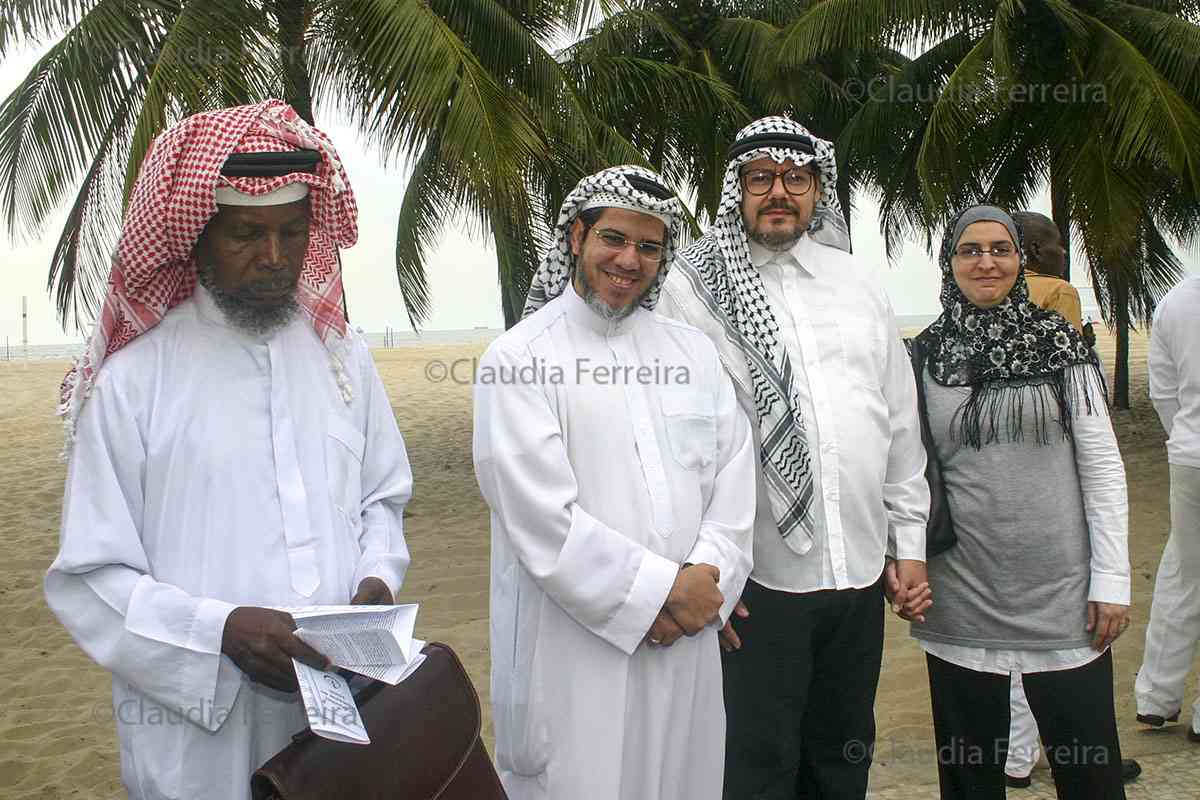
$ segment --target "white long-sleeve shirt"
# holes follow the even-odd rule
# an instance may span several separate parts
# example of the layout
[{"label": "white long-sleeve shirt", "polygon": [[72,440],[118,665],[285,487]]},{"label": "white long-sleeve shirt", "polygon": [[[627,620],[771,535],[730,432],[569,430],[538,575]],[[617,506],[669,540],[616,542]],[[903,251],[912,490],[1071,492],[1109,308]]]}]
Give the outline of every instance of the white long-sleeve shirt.
[{"label": "white long-sleeve shirt", "polygon": [[286,606],[347,603],[364,577],[379,577],[394,591],[400,587],[410,558],[403,537],[402,512],[411,492],[411,476],[402,438],[364,341],[353,335],[344,360],[354,399],[348,406],[337,387],[328,352],[304,317],[267,339],[251,337],[229,326],[204,288],[104,363],[78,422],[65,490],[60,552],[45,578],[47,603],[85,652],[113,674],[113,703],[121,749],[122,778],[132,798],[249,798],[249,775],[307,724],[298,697],[251,683],[220,649],[226,617],[237,606]]},{"label": "white long-sleeve shirt", "polygon": [[494,341],[479,364],[475,389],[474,462],[481,490],[491,512],[491,654],[497,763],[512,800],[571,797],[575,800],[640,800],[663,797],[720,798],[722,785],[724,720],[717,624],[663,649],[644,641],[684,562],[718,566],[726,620],[750,570],[755,458],[749,427],[711,343],[696,329],[640,309],[618,324],[596,315],[569,286],[565,293]]},{"label": "white long-sleeve shirt", "polygon": [[[883,291],[862,271],[850,254],[815,242],[805,235],[788,252],[776,254],[752,243],[751,252],[793,367],[814,470],[814,546],[805,556],[797,555],[779,535],[760,474],[754,541],[754,581],[773,589],[792,592],[869,587],[879,578],[886,555],[924,561],[929,498],[912,371],[891,307]],[[752,394],[739,393],[748,413],[753,414]]]},{"label": "white long-sleeve shirt", "polygon": [[1169,463],[1200,468],[1200,275],[1193,275],[1183,280],[1166,294],[1155,311],[1147,359],[1150,397],[1168,435],[1167,449]]},{"label": "white long-sleeve shirt", "polygon": [[864,275],[851,255],[803,237],[786,253],[774,253],[752,242],[751,257],[759,272],[793,368],[815,472],[813,547],[806,556],[797,556],[781,538],[772,516],[764,485],[760,485],[755,535],[755,581],[773,589],[796,592],[867,587],[881,576],[885,552],[897,558],[924,561],[929,498],[912,371],[890,304],[883,292]]}]

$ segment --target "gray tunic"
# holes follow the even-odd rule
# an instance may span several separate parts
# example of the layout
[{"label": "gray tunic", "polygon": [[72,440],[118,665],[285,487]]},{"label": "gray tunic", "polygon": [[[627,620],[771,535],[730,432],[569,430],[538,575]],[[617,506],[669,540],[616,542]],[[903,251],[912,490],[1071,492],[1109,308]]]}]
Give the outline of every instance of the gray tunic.
[{"label": "gray tunic", "polygon": [[1087,647],[1086,613],[1090,574],[1090,544],[1073,444],[1062,438],[1056,421],[1051,424],[1047,444],[1040,444],[1035,435],[1033,389],[1025,388],[1022,441],[1009,442],[1006,435],[978,450],[960,443],[950,432],[955,413],[969,395],[969,387],[941,387],[926,374],[924,378],[931,429],[941,464],[950,511],[958,539],[957,545],[929,561],[928,571],[934,604],[925,614],[927,622],[911,626],[915,638],[961,646],[1000,649],[1051,650]]}]

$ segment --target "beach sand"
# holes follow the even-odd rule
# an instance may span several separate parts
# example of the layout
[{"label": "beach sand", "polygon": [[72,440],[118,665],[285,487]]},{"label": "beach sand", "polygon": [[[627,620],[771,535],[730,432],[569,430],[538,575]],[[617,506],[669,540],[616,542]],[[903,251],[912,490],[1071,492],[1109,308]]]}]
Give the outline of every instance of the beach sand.
[{"label": "beach sand", "polygon": [[[62,428],[53,415],[57,388],[67,364],[59,361],[0,362],[0,480],[7,490],[0,511],[0,561],[7,569],[0,587],[0,682],[4,696],[0,717],[0,798],[122,798],[109,694],[110,678],[77,648],[43,603],[41,580],[56,551],[64,465],[58,460]],[[459,375],[466,375],[483,344],[405,347],[374,352],[406,442],[415,476],[414,498],[408,509],[406,529],[413,562],[399,600],[421,603],[417,635],[451,644],[465,663],[483,701],[486,736],[491,750],[488,698],[488,514],[476,488],[471,461],[471,387],[451,380],[433,381],[440,365],[460,360]],[[1146,734],[1135,726],[1132,687],[1141,654],[1156,566],[1168,531],[1168,480],[1162,430],[1145,396],[1145,340],[1136,337],[1132,348],[1134,409],[1114,415],[1130,483],[1134,623],[1116,647],[1116,696],[1125,755],[1139,755],[1188,747],[1182,729]],[[936,781],[924,656],[907,634],[907,626],[889,613],[883,670],[877,704],[878,740],[872,787],[926,786]],[[1111,342],[1104,338],[1099,347],[1111,369]]]}]

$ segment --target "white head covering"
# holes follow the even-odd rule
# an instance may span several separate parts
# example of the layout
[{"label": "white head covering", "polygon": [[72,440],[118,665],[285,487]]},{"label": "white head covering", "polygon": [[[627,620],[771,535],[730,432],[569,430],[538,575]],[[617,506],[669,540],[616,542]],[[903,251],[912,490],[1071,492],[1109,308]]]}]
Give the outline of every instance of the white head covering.
[{"label": "white head covering", "polygon": [[815,164],[820,176],[819,193],[807,234],[815,241],[849,252],[849,238],[837,195],[837,173],[833,143],[813,136],[804,126],[782,116],[759,119],[741,130],[729,150],[723,188],[715,220],[705,236],[679,254],[677,268],[687,278],[679,285],[688,287],[743,354],[755,391],[756,414],[761,436],[760,461],[775,522],[786,543],[796,553],[804,554],[813,546],[811,506],[814,484],[802,407],[793,383],[794,374],[758,270],[753,266],[741,208],[742,192],[739,170],[747,162],[767,157],[780,164],[789,159],[797,165]]},{"label": "white head covering", "polygon": [[650,170],[630,164],[606,169],[582,179],[568,195],[562,204],[556,226],[554,245],[549,249],[531,283],[523,315],[528,316],[562,293],[574,274],[575,262],[570,246],[570,230],[579,213],[589,208],[616,207],[647,214],[663,221],[666,226],[663,260],[656,278],[640,302],[642,307],[652,310],[657,303],[660,290],[673,258],[680,225],[681,205],[659,176]]}]

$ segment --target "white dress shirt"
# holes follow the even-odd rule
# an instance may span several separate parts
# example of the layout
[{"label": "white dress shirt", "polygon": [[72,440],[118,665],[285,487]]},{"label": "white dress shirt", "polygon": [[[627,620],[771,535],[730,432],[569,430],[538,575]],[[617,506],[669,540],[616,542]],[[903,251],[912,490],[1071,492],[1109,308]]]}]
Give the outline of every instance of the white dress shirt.
[{"label": "white dress shirt", "polygon": [[710,563],[720,569],[721,620],[727,619],[749,573],[755,458],[749,427],[711,342],[698,330],[640,309],[616,324],[600,317],[571,288],[493,342],[480,362],[475,385],[474,461],[480,488],[491,511],[491,654],[497,765],[512,800],[640,800],[659,797],[720,798],[725,729],[717,624],[664,648],[644,641],[684,563]]},{"label": "white dress shirt", "polygon": [[1168,459],[1171,464],[1200,468],[1200,274],[1186,278],[1166,294],[1155,311],[1147,360],[1150,396],[1164,428],[1168,434]]},{"label": "white dress shirt", "polygon": [[354,399],[347,405],[337,384],[328,351],[303,315],[269,338],[249,336],[230,326],[203,287],[167,314],[161,323],[105,360],[79,419],[66,482],[60,550],[44,581],[48,604],[84,651],[113,674],[113,699],[124,783],[131,798],[249,798],[249,775],[307,724],[299,698],[252,682],[220,651],[226,618],[236,606],[288,606],[347,603],[363,578],[374,575],[397,591],[409,562],[401,519],[412,481],[402,437],[364,341],[353,333],[343,361]]},{"label": "white dress shirt", "polygon": [[754,541],[754,580],[771,589],[794,592],[868,587],[880,578],[885,556],[924,561],[929,498],[912,368],[887,297],[848,253],[814,242],[805,235],[788,251],[777,254],[751,242],[751,257],[760,274],[794,372],[814,470],[814,546],[805,556],[797,555],[780,537],[760,474]]}]

